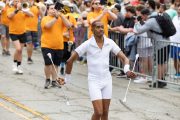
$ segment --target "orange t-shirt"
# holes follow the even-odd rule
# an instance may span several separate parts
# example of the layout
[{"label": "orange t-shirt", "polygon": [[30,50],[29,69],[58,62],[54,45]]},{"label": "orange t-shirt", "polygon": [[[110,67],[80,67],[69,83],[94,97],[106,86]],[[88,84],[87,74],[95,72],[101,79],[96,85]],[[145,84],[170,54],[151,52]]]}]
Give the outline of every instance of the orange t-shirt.
[{"label": "orange t-shirt", "polygon": [[43,47],[53,49],[64,49],[64,45],[63,36],[63,30],[65,26],[61,18],[59,17],[58,19],[51,28],[45,28],[45,25],[50,21],[55,18],[51,16],[46,16],[42,18],[41,25],[42,30],[41,41],[41,47]]},{"label": "orange t-shirt", "polygon": [[[68,30],[66,26],[63,31],[63,33],[68,32],[69,32],[69,38],[68,38],[64,36],[63,35],[64,42],[70,41],[74,42],[75,41],[74,32],[72,28],[71,28]],[[76,20],[71,13],[70,13],[66,15],[66,17],[69,21],[71,23],[75,26],[77,26],[77,24]]]},{"label": "orange t-shirt", "polygon": [[29,15],[26,19],[26,30],[31,31],[36,31],[37,33],[38,29],[38,23],[39,9],[38,10],[37,6],[32,6],[30,9],[30,10],[33,14],[34,16],[33,17],[29,17]]},{"label": "orange t-shirt", "polygon": [[9,26],[9,18],[7,16],[7,10],[10,8],[9,5],[6,5],[4,9],[2,10],[1,15],[1,23],[7,26]]},{"label": "orange t-shirt", "polygon": [[[91,27],[90,20],[95,18],[99,16],[101,13],[102,15],[102,11],[98,12],[92,12],[88,13],[87,18],[89,24],[90,24],[88,28],[88,37],[89,39],[92,35],[93,34],[91,29],[93,29]],[[107,15],[104,15],[102,19],[101,20],[101,21],[104,25],[104,33],[108,38],[108,20],[109,14],[105,14]]]},{"label": "orange t-shirt", "polygon": [[[25,21],[26,17],[25,13],[21,12],[23,11],[18,11],[18,13],[13,16],[13,17],[9,19],[9,33],[12,34],[22,34],[26,32],[26,26]],[[7,12],[7,16],[8,15],[16,10],[16,8],[12,7],[13,8],[9,8]]]}]

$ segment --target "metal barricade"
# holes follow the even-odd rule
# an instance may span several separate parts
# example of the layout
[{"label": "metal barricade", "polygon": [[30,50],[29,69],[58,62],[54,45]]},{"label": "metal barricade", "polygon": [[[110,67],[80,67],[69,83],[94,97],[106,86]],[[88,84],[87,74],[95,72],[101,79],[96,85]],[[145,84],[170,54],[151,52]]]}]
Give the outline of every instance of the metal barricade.
[{"label": "metal barricade", "polygon": [[[124,52],[124,35],[120,33],[116,32],[109,31],[108,35],[109,33],[109,39],[110,37],[113,41],[114,40],[115,43],[120,47],[123,52]],[[116,56],[112,53],[110,53],[110,70],[114,68],[119,69],[121,69],[123,65],[122,63],[117,60]]]},{"label": "metal barricade", "polygon": [[[157,80],[163,82],[165,82],[173,84],[180,85],[180,43],[168,41],[158,40],[159,41],[155,41],[154,40],[156,49],[155,50],[156,54],[154,54],[156,58],[155,61],[156,59],[154,66],[156,65],[157,67],[157,73],[156,71],[157,76]],[[156,45],[160,45],[165,46],[165,47],[158,49],[157,48],[158,46]]]},{"label": "metal barricade", "polygon": [[[139,59],[136,65],[135,73],[136,71],[141,77],[145,78],[154,82],[160,81],[178,85],[180,85],[180,43],[176,43],[168,41],[165,41],[161,40],[155,41],[149,38],[141,36],[139,36],[135,39],[139,39],[136,45],[136,51],[139,55]],[[123,35],[119,33],[109,32],[109,37],[117,43],[117,44],[123,51],[125,54],[125,44],[124,35]],[[123,69],[123,67],[122,63],[117,60],[116,56],[112,54],[110,56],[110,67],[112,68],[119,69]],[[127,55],[130,60],[130,62],[133,66],[133,58],[131,61],[131,56],[126,53],[126,57]]]}]

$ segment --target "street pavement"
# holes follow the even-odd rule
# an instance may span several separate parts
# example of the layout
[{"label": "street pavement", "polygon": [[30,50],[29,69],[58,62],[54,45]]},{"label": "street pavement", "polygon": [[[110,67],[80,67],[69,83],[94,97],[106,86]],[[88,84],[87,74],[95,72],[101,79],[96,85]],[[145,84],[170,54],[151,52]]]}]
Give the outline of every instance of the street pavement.
[{"label": "street pavement", "polygon": [[[4,56],[0,55],[0,116],[0,120],[90,120],[93,110],[91,102],[89,98],[87,78],[87,66],[75,62],[72,73],[72,82],[66,85],[61,88],[56,88],[44,89],[45,78],[44,73],[43,66],[44,68],[42,56],[40,50],[35,51],[33,56],[34,64],[27,64],[27,56],[24,48],[23,58],[23,62],[22,62],[24,73],[23,75],[17,75],[12,72],[12,63],[13,59],[12,55],[10,56]],[[129,91],[127,95],[127,102],[125,103],[122,102],[129,81],[124,78],[116,78],[116,76],[113,76],[113,96],[110,107],[109,116],[109,120],[180,120],[180,87],[173,85],[169,85],[165,88],[161,89],[153,89],[148,87],[148,84],[137,84],[131,83]],[[67,97],[70,104],[68,107],[64,93]],[[12,54],[13,49],[11,49]]]}]

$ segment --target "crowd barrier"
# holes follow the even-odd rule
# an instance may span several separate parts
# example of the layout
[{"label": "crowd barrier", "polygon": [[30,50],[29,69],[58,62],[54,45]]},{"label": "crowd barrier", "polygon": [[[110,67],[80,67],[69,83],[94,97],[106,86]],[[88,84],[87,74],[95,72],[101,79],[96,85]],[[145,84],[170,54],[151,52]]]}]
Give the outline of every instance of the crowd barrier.
[{"label": "crowd barrier", "polygon": [[[166,82],[172,84],[179,85],[180,87],[180,75],[177,74],[177,69],[180,69],[180,65],[176,62],[180,60],[180,48],[178,51],[176,48],[177,46],[180,47],[180,43],[177,43],[169,41],[170,40],[166,41],[161,40],[155,41],[147,37],[139,36],[134,36],[136,37],[131,39],[135,39],[134,46],[128,45],[130,44],[126,41],[130,39],[125,38],[123,34],[110,31],[109,32],[109,37],[117,43],[117,44],[130,60],[131,68],[132,70],[133,63],[135,59],[135,55],[139,53],[139,58],[137,63],[136,64],[135,72],[140,76],[144,76],[143,77],[153,81],[154,82],[160,81],[162,82]],[[117,60],[116,56],[111,53],[110,56],[110,68],[122,70],[123,68],[123,64],[118,60]],[[174,46],[176,47],[171,47]],[[166,80],[161,80],[164,79]]]}]

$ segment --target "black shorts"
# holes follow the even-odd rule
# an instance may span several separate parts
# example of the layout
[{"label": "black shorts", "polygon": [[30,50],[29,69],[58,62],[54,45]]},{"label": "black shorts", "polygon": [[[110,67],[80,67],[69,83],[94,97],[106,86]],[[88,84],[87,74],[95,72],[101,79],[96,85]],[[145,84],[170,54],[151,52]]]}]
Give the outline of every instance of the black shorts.
[{"label": "black shorts", "polygon": [[169,60],[170,46],[169,45],[165,47],[160,49],[159,51],[158,49],[158,64],[163,64]]},{"label": "black shorts", "polygon": [[34,43],[38,42],[38,32],[32,31],[28,31],[26,32],[26,36],[27,38],[26,43]]},{"label": "black shorts", "polygon": [[16,41],[19,40],[21,44],[22,43],[26,43],[26,33],[22,33],[24,34],[9,34],[12,41]]},{"label": "black shorts", "polygon": [[42,53],[44,60],[45,65],[52,65],[52,63],[50,59],[47,54],[50,53],[51,53],[53,63],[57,66],[59,66],[61,61],[62,61],[63,54],[63,50],[57,50],[46,48],[41,48]]},{"label": "black shorts", "polygon": [[63,57],[62,62],[66,62],[70,57],[71,55],[71,51],[74,49],[75,45],[73,44],[70,49],[70,51],[68,51],[68,42],[64,42],[64,44]]}]

